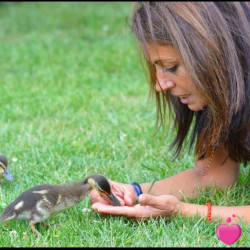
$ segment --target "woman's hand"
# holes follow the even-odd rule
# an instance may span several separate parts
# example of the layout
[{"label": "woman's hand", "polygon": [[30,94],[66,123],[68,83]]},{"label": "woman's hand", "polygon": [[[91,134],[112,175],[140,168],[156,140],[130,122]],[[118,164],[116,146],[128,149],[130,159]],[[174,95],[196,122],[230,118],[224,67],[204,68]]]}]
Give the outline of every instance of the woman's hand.
[{"label": "woman's hand", "polygon": [[97,202],[92,205],[92,209],[95,210],[101,214],[105,214],[120,215],[127,217],[138,219],[148,218],[153,217],[153,218],[157,217],[162,216],[162,217],[171,216],[177,213],[179,208],[180,202],[176,197],[172,195],[168,195],[154,196],[147,194],[140,195],[138,200],[140,204],[133,206],[124,206],[118,207],[109,205],[106,203],[101,202]]},{"label": "woman's hand", "polygon": [[[137,196],[133,186],[129,184],[125,184],[112,181],[109,180],[109,181],[111,188],[112,193],[114,194],[121,204],[121,206],[132,206],[136,202],[138,197]],[[98,203],[100,205],[98,206],[103,206],[110,205],[110,201],[109,200],[106,196],[95,190],[92,190],[90,193],[90,202],[92,205],[92,209],[94,205],[94,204]]]}]

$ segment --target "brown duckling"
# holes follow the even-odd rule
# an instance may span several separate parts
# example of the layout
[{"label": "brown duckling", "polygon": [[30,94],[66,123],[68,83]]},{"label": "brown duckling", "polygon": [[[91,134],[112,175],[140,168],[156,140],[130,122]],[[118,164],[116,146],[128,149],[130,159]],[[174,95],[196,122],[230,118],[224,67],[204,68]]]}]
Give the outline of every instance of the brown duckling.
[{"label": "brown duckling", "polygon": [[[4,176],[8,181],[12,181],[13,180],[13,176],[11,174],[8,169],[8,160],[6,156],[2,155],[0,155],[0,176]],[[1,183],[1,178],[0,180],[0,185]]]},{"label": "brown duckling", "polygon": [[89,192],[94,189],[106,195],[114,206],[120,206],[120,203],[117,199],[111,192],[110,184],[105,176],[98,174],[93,174],[81,181],[68,184],[53,185],[51,184],[44,184],[35,186],[27,190],[22,193],[13,201],[8,205],[0,216],[0,222],[1,222],[13,219],[20,220],[29,220],[32,231],[38,236],[42,235],[35,229],[35,224],[43,221],[50,218],[56,214],[63,211],[68,208],[72,207],[82,201]]}]

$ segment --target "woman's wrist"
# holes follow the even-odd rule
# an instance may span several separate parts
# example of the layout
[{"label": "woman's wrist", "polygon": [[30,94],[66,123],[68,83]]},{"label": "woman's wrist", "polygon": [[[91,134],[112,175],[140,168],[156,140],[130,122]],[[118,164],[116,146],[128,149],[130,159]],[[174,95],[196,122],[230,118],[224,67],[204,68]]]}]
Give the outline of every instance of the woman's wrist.
[{"label": "woman's wrist", "polygon": [[[182,202],[180,202],[178,206],[178,212],[180,212],[182,216],[192,217],[196,215],[199,215],[197,216],[207,218],[208,216],[208,207],[204,204],[205,205],[193,204]],[[209,217],[210,219],[210,216]]]},{"label": "woman's wrist", "polygon": [[138,203],[138,199],[141,194],[143,193],[141,187],[141,185],[139,183],[135,182],[134,182],[129,185],[132,187],[134,195],[133,204],[134,204]]},{"label": "woman's wrist", "polygon": [[152,189],[154,188],[154,184],[152,187],[152,182],[146,182],[148,183],[144,183],[140,184],[143,194],[144,193],[150,194],[148,193],[152,194]]},{"label": "woman's wrist", "polygon": [[180,201],[177,203],[176,210],[175,214],[177,214],[181,213],[183,215],[186,213],[184,212],[185,210],[186,203],[185,203],[181,201]]},{"label": "woman's wrist", "polygon": [[141,188],[140,184],[139,184],[135,182],[130,184],[133,186],[138,197],[143,193]]}]

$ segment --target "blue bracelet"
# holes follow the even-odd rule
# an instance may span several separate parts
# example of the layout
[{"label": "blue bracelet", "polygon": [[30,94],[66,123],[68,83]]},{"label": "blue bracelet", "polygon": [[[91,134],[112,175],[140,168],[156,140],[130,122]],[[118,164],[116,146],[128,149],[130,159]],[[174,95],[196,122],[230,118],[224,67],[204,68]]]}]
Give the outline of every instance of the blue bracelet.
[{"label": "blue bracelet", "polygon": [[138,197],[139,197],[140,194],[142,194],[142,190],[140,185],[137,183],[132,183],[131,185],[133,186],[135,190]]}]

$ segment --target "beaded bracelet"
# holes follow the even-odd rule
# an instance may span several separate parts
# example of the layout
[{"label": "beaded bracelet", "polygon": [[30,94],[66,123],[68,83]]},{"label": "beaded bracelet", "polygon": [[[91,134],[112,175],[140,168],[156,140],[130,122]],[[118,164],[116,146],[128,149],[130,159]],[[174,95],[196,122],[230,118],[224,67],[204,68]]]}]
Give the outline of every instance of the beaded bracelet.
[{"label": "beaded bracelet", "polygon": [[136,182],[131,184],[134,188],[136,192],[137,196],[138,196],[143,193],[141,187],[138,183],[137,184]]},{"label": "beaded bracelet", "polygon": [[207,221],[211,221],[211,213],[212,207],[211,203],[207,202],[209,203],[206,203],[206,205],[208,208],[208,210]]}]

